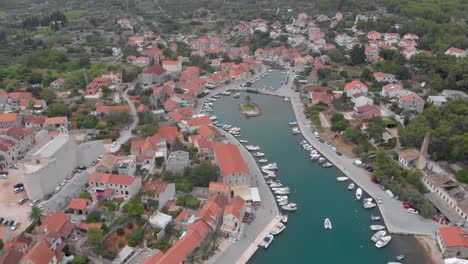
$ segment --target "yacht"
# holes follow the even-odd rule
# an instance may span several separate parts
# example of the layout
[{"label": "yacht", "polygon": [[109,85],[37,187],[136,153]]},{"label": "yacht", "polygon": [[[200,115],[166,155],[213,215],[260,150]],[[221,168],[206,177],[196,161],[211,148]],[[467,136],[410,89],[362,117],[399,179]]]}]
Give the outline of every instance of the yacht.
[{"label": "yacht", "polygon": [[231,93],[229,91],[225,91],[221,93],[222,95],[229,96]]},{"label": "yacht", "polygon": [[236,93],[232,96],[235,98],[239,98],[240,97],[240,93]]},{"label": "yacht", "polygon": [[272,242],[274,238],[274,236],[270,234],[271,235],[266,236],[261,243],[260,246],[265,248],[266,250],[269,247]]},{"label": "yacht", "polygon": [[274,190],[274,193],[277,194],[285,195],[290,194],[290,190],[289,189],[278,187],[281,189]]},{"label": "yacht", "polygon": [[270,233],[271,234],[273,235],[277,235],[283,231],[286,227],[286,225],[280,222],[280,223],[277,224]]},{"label": "yacht", "polygon": [[371,215],[370,220],[373,221],[378,221],[382,219],[380,218],[382,217],[378,216]]},{"label": "yacht", "polygon": [[313,154],[311,155],[310,156],[311,161],[312,160],[316,160],[320,158],[320,154]]},{"label": "yacht", "polygon": [[290,101],[290,98],[286,97],[284,97],[284,101],[286,102]]},{"label": "yacht", "polygon": [[293,203],[289,203],[289,204],[282,206],[282,209],[288,211],[296,211],[298,209],[297,204]]},{"label": "yacht", "polygon": [[271,183],[269,186],[272,188],[277,187],[282,187],[282,183],[278,182],[273,182],[275,183]]},{"label": "yacht", "polygon": [[363,204],[364,208],[369,209],[373,208],[377,205],[376,204],[371,202],[367,202]]},{"label": "yacht", "polygon": [[300,134],[301,133],[298,127],[294,127],[293,129],[292,127],[292,133],[295,134]]},{"label": "yacht", "polygon": [[390,242],[391,238],[391,236],[385,236],[383,237],[375,243],[375,245],[377,248],[381,248],[385,246]]},{"label": "yacht", "polygon": [[325,161],[326,159],[324,157],[320,157],[318,160],[319,163],[321,163]]},{"label": "yacht", "polygon": [[361,199],[362,195],[362,189],[360,188],[359,187],[356,191],[356,199],[359,200]]},{"label": "yacht", "polygon": [[215,116],[212,116],[209,118],[213,121],[219,119]]},{"label": "yacht", "polygon": [[325,229],[332,229],[332,224],[329,218],[326,218],[324,222],[324,225]]},{"label": "yacht", "polygon": [[372,231],[377,231],[385,229],[385,226],[381,225],[371,225],[370,228]]},{"label": "yacht", "polygon": [[286,199],[287,200],[283,200],[277,201],[277,202],[279,206],[284,206],[288,204],[288,200]]},{"label": "yacht", "polygon": [[256,157],[261,157],[265,156],[265,154],[261,152],[256,152],[252,155]]},{"label": "yacht", "polygon": [[373,198],[364,198],[363,200],[363,204],[364,203],[372,202],[373,200]]},{"label": "yacht", "polygon": [[348,186],[348,190],[353,190],[355,186],[354,183],[350,183]]},{"label": "yacht", "polygon": [[291,126],[293,126],[297,125],[297,121],[295,120],[291,120],[287,123]]},{"label": "yacht", "polygon": [[329,168],[333,166],[333,164],[329,162],[327,162],[323,164],[320,166],[324,168]]},{"label": "yacht", "polygon": [[245,146],[247,150],[252,151],[256,151],[260,150],[260,147],[257,145],[253,146],[255,145],[249,145]]},{"label": "yacht", "polygon": [[277,164],[278,163],[272,163],[268,164],[264,166],[260,167],[263,169],[270,170],[276,170],[278,169]]},{"label": "yacht", "polygon": [[243,139],[239,140],[240,143],[248,143],[248,140],[241,140]]},{"label": "yacht", "polygon": [[342,182],[346,181],[350,178],[346,177],[337,177],[337,181]]},{"label": "yacht", "polygon": [[266,163],[269,161],[266,159],[261,159],[257,161],[260,163]]},{"label": "yacht", "polygon": [[371,237],[371,241],[375,243],[379,240],[386,235],[386,231],[382,230],[377,232]]}]

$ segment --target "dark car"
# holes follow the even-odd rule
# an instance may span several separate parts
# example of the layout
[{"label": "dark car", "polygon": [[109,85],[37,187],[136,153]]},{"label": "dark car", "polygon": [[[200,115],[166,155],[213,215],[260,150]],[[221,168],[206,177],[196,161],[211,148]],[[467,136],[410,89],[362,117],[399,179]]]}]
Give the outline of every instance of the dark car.
[{"label": "dark car", "polygon": [[336,154],[340,156],[342,156],[342,153],[338,151],[336,151]]},{"label": "dark car", "polygon": [[17,188],[24,187],[24,184],[20,183],[16,184],[12,187]]},{"label": "dark car", "polygon": [[379,184],[380,183],[378,179],[374,178],[371,178],[371,181],[376,184]]},{"label": "dark car", "polygon": [[326,141],[322,138],[317,139],[322,143],[324,143]]},{"label": "dark car", "polygon": [[372,166],[369,166],[365,169],[369,172],[373,172],[374,170]]},{"label": "dark car", "polygon": [[88,168],[85,166],[79,166],[78,169],[81,170],[85,170]]}]

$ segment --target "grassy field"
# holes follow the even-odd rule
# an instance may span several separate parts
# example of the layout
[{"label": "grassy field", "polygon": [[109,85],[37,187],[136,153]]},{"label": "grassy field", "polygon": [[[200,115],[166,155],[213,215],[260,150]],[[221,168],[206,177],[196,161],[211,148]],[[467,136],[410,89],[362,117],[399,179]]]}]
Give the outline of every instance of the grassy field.
[{"label": "grassy field", "polygon": [[64,12],[65,17],[66,15],[67,20],[74,20],[79,18],[86,14],[88,12],[85,10],[71,10]]},{"label": "grassy field", "polygon": [[5,11],[0,11],[0,18],[8,16],[8,13],[4,12]]}]

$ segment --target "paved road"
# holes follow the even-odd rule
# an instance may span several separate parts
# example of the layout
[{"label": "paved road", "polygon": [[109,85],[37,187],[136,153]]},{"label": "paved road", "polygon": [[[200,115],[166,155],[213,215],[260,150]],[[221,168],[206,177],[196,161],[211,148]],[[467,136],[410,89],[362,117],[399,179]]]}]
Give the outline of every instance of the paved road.
[{"label": "paved road", "polygon": [[135,85],[135,82],[132,83],[128,84],[128,88],[122,93],[123,100],[124,99],[130,107],[130,109],[133,121],[131,125],[130,125],[127,130],[126,127],[125,127],[121,129],[119,138],[116,140],[116,144],[115,147],[110,147],[110,152],[114,153],[120,149],[121,145],[127,142],[133,136],[131,132],[132,129],[136,128],[139,122],[138,114],[135,106],[128,96],[128,91],[133,90]]},{"label": "paved road", "polygon": [[[375,184],[370,181],[370,174],[364,169],[353,164],[353,159],[345,156],[339,156],[313,136],[312,129],[304,113],[304,106],[300,99],[300,95],[292,89],[293,76],[290,76],[290,80],[288,84],[275,91],[269,93],[275,93],[280,96],[289,97],[291,101],[296,117],[299,126],[306,140],[339,169],[356,183],[373,198],[381,197],[384,203],[379,205],[380,211],[389,231],[393,233],[410,234],[433,235],[437,229],[439,225],[433,221],[408,213],[403,207],[401,202],[389,196]],[[292,70],[289,75],[292,75]]]},{"label": "paved road", "polygon": [[[247,164],[251,175],[251,186],[257,186],[263,205],[254,211],[255,219],[250,225],[245,225],[240,236],[240,240],[231,245],[223,252],[217,255],[217,259],[212,262],[221,264],[228,263],[236,263],[244,253],[253,254],[258,242],[258,237],[262,235],[266,232],[265,230],[279,214],[278,208],[273,195],[270,190],[254,158],[249,151],[246,150],[231,134],[219,129],[223,135],[225,135],[231,143],[239,145],[240,152]],[[250,256],[247,256],[245,262],[246,262]],[[251,247],[254,243],[255,247]]]}]

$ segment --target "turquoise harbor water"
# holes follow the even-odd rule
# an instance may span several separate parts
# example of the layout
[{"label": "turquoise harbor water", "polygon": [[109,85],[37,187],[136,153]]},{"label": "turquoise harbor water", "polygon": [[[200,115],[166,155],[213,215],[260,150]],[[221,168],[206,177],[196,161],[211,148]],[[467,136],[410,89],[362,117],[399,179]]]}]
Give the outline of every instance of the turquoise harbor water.
[{"label": "turquoise harbor water", "polygon": [[[395,235],[387,248],[377,249],[370,240],[373,233],[368,227],[372,224],[381,224],[381,222],[371,222],[369,218],[372,214],[379,215],[378,209],[367,210],[363,208],[362,203],[355,200],[355,193],[347,190],[348,183],[337,182],[336,178],[342,174],[335,168],[323,169],[314,162],[310,161],[308,153],[301,148],[299,142],[304,139],[299,135],[295,136],[290,133],[289,120],[295,118],[290,102],[284,102],[282,98],[258,94],[248,94],[255,103],[262,109],[263,115],[258,117],[247,118],[240,114],[238,107],[247,94],[242,92],[241,98],[223,97],[214,104],[214,114],[218,117],[220,122],[242,128],[242,138],[248,140],[250,144],[255,144],[260,146],[269,162],[277,162],[279,169],[277,178],[292,189],[289,200],[299,204],[299,211],[290,214],[286,230],[277,236],[268,250],[260,249],[249,263],[261,264],[284,263],[325,263],[329,264],[348,263],[378,264],[392,261],[396,255],[405,254],[408,258],[402,263],[425,263],[419,244],[411,237],[400,238]],[[326,217],[331,219],[333,226],[333,230],[325,230],[322,223]]]}]

